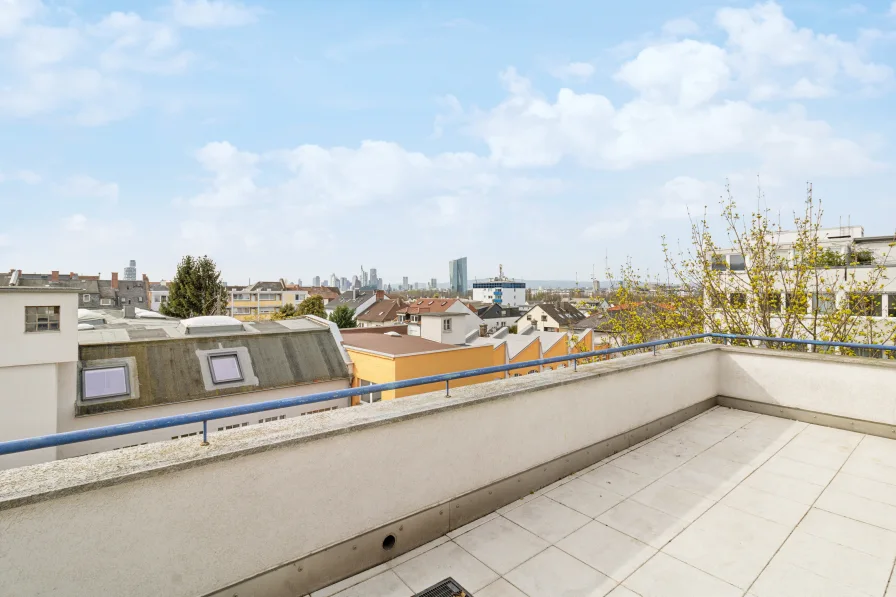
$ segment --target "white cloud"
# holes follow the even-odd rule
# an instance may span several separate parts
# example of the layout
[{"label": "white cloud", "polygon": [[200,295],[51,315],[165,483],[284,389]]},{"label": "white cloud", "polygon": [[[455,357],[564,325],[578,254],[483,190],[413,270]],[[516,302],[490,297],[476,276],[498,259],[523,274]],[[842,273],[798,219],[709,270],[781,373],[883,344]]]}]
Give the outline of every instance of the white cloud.
[{"label": "white cloud", "polygon": [[253,23],[257,20],[260,11],[256,8],[248,7],[241,3],[224,0],[174,0],[172,7],[174,21],[181,26],[195,28],[220,28],[241,26]]},{"label": "white cloud", "polygon": [[724,190],[720,184],[709,181],[704,181],[688,176],[678,176],[666,182],[653,196],[639,201],[637,210],[640,217],[648,219],[675,219],[686,218],[690,215],[699,217],[702,213],[704,207],[713,207]]},{"label": "white cloud", "polygon": [[751,97],[757,101],[777,97],[802,97],[795,94],[800,90],[788,81],[804,79],[811,84],[809,97],[818,97],[818,89],[827,89],[826,94],[832,93],[841,77],[871,87],[885,83],[892,79],[893,73],[890,67],[867,60],[860,45],[844,41],[832,34],[818,34],[809,29],[799,28],[785,16],[781,7],[773,1],[747,9],[723,8],[716,13],[716,24],[726,32],[731,65],[745,86],[759,87],[762,92]]},{"label": "white cloud", "polygon": [[214,176],[208,189],[190,200],[192,205],[210,207],[229,207],[246,204],[259,199],[258,190],[253,179],[258,172],[256,165],[259,161],[259,156],[253,153],[240,151],[228,142],[211,142],[198,151],[196,157],[203,168]]},{"label": "white cloud", "polygon": [[34,17],[42,11],[43,7],[40,0],[2,0],[0,3],[0,38],[10,36],[18,32],[23,25],[30,19]]},{"label": "white cloud", "polygon": [[623,65],[616,75],[616,79],[624,82],[642,93],[646,100],[671,102],[690,107],[697,106],[711,99],[727,85],[730,74],[724,50],[712,44],[687,40],[680,42],[649,47],[640,52],[636,59]]},{"label": "white cloud", "polygon": [[10,237],[6,234],[0,233],[0,249],[6,248],[12,246],[12,241]]},{"label": "white cloud", "polygon": [[892,15],[896,16],[896,0],[894,0],[890,7],[889,14]]},{"label": "white cloud", "polygon": [[83,214],[75,214],[64,219],[63,223],[64,229],[70,232],[82,232],[86,229],[87,219]]},{"label": "white cloud", "polygon": [[555,67],[551,70],[551,74],[556,77],[564,80],[569,79],[587,80],[594,74],[595,69],[592,64],[584,62],[572,62],[564,65]]},{"label": "white cloud", "polygon": [[700,26],[691,19],[683,18],[679,18],[668,21],[663,25],[662,30],[664,34],[674,37],[679,37],[697,35],[700,31]]},{"label": "white cloud", "polygon": [[631,221],[628,219],[601,219],[587,226],[583,232],[583,238],[587,240],[608,240],[620,238],[626,234],[631,228]]},{"label": "white cloud", "polygon": [[16,182],[20,182],[31,185],[37,184],[41,181],[41,177],[33,171],[27,170],[19,170],[19,171],[9,174],[0,173],[0,183],[9,181]]},{"label": "white cloud", "polygon": [[115,183],[107,182],[103,182],[86,175],[77,175],[69,178],[63,183],[62,188],[63,192],[71,197],[104,199],[110,201],[117,201],[119,194],[119,186]]},{"label": "white cloud", "polygon": [[839,11],[843,14],[851,16],[865,14],[867,11],[867,7],[860,3],[853,3]]},{"label": "white cloud", "polygon": [[31,26],[23,29],[17,39],[15,46],[15,56],[19,65],[27,69],[49,65],[64,61],[72,56],[82,44],[81,34],[77,29],[60,27]]}]

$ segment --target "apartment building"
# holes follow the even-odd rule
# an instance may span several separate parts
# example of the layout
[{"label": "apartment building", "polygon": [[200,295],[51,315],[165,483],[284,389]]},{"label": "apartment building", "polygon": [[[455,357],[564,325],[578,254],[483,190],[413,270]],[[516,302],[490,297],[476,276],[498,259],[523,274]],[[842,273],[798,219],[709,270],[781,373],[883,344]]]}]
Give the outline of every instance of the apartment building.
[{"label": "apartment building", "polygon": [[99,275],[87,276],[75,273],[63,274],[56,270],[47,273],[26,273],[15,269],[0,275],[0,285],[23,288],[65,288],[78,291],[78,308],[88,309],[103,308],[121,308],[127,306],[148,309],[151,302],[150,283],[145,275],[139,280],[120,280],[118,272],[112,272],[109,280],[102,280]]},{"label": "apartment building", "polygon": [[483,320],[479,318],[474,308],[455,298],[423,298],[411,302],[399,311],[399,323],[408,323],[408,335],[423,337],[452,344],[464,344],[472,337],[478,337]]},{"label": "apartment building", "polygon": [[[314,316],[279,322],[244,323],[227,316],[201,317],[180,321],[136,307],[134,317],[125,317],[129,310],[78,310],[79,289],[47,287],[0,287],[0,402],[0,441],[102,426],[345,388],[351,384],[352,366],[335,325]],[[201,425],[193,424],[0,457],[0,469],[202,433]],[[349,405],[347,398],[312,405],[273,410],[264,414],[223,419],[210,424],[211,432],[256,424]]]},{"label": "apartment building", "polygon": [[399,310],[406,306],[404,302],[400,299],[384,299],[375,302],[361,314],[356,316],[357,327],[380,327],[392,325],[398,321]]},{"label": "apartment building", "polygon": [[338,307],[343,306],[353,310],[356,317],[365,313],[373,304],[386,298],[388,298],[382,290],[365,290],[353,289],[342,293],[337,299],[331,301],[325,305],[325,309],[328,316],[332,314]]}]

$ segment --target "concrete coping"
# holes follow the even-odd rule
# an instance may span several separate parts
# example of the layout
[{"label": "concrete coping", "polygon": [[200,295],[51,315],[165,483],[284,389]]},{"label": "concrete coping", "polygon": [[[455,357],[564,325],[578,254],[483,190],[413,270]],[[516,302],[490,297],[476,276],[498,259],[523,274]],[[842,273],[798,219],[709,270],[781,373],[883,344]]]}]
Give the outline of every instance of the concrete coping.
[{"label": "concrete coping", "polygon": [[537,375],[508,378],[453,388],[447,398],[443,390],[367,405],[341,409],[210,434],[210,445],[202,447],[197,437],[183,438],[48,462],[0,471],[0,511],[80,492],[118,484],[269,450],[281,448],[373,427],[395,423],[492,400],[508,399],[521,394],[584,381],[717,350],[720,346],[702,343],[658,351],[657,356],[649,353],[578,366],[578,372],[571,367],[544,371]]},{"label": "concrete coping", "polygon": [[41,293],[78,294],[83,292],[86,293],[83,289],[76,288],[56,287],[41,287],[29,286],[25,287],[13,286],[0,286],[0,293]]}]

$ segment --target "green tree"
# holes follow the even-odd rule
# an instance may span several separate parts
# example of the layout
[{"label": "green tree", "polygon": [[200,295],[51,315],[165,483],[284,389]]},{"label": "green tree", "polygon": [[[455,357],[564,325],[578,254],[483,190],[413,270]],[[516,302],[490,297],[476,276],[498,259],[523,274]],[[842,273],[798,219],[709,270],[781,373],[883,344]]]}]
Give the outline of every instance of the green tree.
[{"label": "green tree", "polygon": [[338,328],[342,329],[347,328],[354,328],[358,325],[354,316],[355,312],[354,310],[345,305],[340,305],[332,313],[329,318],[330,321],[336,323]]},{"label": "green tree", "polygon": [[509,333],[513,334],[517,334],[518,332],[518,328],[516,324],[509,326]]},{"label": "green tree", "polygon": [[306,298],[296,307],[295,316],[314,315],[326,319],[327,317],[324,305],[323,298],[319,295],[314,295]]},{"label": "green tree", "polygon": [[195,257],[187,255],[179,263],[175,277],[169,285],[169,300],[160,307],[161,313],[167,316],[183,319],[199,316],[226,314],[227,296],[226,286],[221,282],[221,275],[214,261],[207,256]]},{"label": "green tree", "polygon": [[274,312],[271,318],[273,320],[277,320],[290,319],[298,317],[297,312],[296,306],[290,303],[287,303],[279,308],[276,312]]}]

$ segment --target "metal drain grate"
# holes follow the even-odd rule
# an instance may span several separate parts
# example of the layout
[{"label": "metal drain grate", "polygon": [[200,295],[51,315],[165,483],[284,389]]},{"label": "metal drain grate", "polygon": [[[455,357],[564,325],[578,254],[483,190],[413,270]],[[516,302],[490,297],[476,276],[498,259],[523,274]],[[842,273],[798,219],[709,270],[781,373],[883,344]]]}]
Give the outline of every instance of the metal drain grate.
[{"label": "metal drain grate", "polygon": [[417,593],[414,597],[474,597],[464,589],[455,581],[450,577],[421,592]]}]

